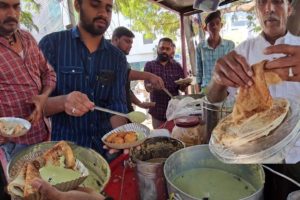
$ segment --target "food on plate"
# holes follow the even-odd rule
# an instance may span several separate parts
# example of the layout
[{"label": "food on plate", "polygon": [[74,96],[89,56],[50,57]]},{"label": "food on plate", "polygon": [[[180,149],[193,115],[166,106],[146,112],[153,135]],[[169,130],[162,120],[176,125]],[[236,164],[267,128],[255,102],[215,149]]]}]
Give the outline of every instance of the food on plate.
[{"label": "food on plate", "polygon": [[32,161],[28,162],[23,165],[15,179],[8,185],[8,190],[11,195],[27,199],[34,197],[34,199],[38,199],[38,193],[31,187],[31,183],[34,178],[41,178],[53,185],[61,183],[65,183],[71,181],[76,180],[82,176],[80,171],[75,166],[75,158],[72,150],[70,146],[64,141],[60,141],[51,148],[44,153],[39,157]]},{"label": "food on plate", "polygon": [[22,132],[27,130],[24,126],[15,122],[7,122],[9,121],[0,120],[0,133],[7,135],[18,135]]},{"label": "food on plate", "polygon": [[267,84],[279,83],[281,79],[274,73],[264,73],[264,67],[266,60],[257,64],[253,65],[254,76],[253,77],[254,84],[250,87],[246,88],[239,88],[238,94],[236,100],[232,113],[220,121],[213,131],[213,135],[217,142],[223,144],[224,146],[241,145],[269,134],[274,129],[280,125],[288,113],[289,107],[289,101],[283,98],[273,99],[269,91]]},{"label": "food on plate", "polygon": [[175,81],[174,82],[179,85],[186,84],[192,84],[190,83],[194,80],[190,77],[188,77],[183,79],[181,78]]},{"label": "food on plate", "polygon": [[73,154],[73,152],[70,146],[64,141],[60,141],[52,148],[45,152],[43,156],[44,160],[45,158],[46,165],[61,166],[65,167],[66,168],[74,169],[75,165],[75,158]]},{"label": "food on plate", "polygon": [[132,131],[125,131],[123,132],[116,132],[109,135],[105,139],[106,142],[111,143],[119,144],[130,143],[134,142],[138,140],[138,136],[136,132]]},{"label": "food on plate", "polygon": [[36,195],[38,196],[39,194],[37,190],[31,186],[32,181],[36,178],[40,178],[39,170],[33,163],[29,162],[27,165],[26,174],[24,190],[24,199],[26,200],[27,198],[30,199],[29,197],[32,195]]}]

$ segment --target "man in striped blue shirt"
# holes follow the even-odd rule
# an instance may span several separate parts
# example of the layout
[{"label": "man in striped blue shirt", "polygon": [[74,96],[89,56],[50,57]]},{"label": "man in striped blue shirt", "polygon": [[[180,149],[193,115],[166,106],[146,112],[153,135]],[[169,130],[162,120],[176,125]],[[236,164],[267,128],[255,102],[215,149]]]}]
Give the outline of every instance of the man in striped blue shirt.
[{"label": "man in striped blue shirt", "polygon": [[212,72],[214,68],[216,61],[221,57],[222,57],[231,51],[234,47],[234,43],[229,40],[222,39],[220,35],[220,31],[223,26],[221,20],[221,14],[219,10],[215,12],[211,13],[205,18],[205,25],[204,29],[209,35],[208,39],[202,42],[200,42],[196,50],[197,76],[197,82],[199,86],[200,90],[206,87],[210,81],[212,76]]},{"label": "man in striped blue shirt", "polygon": [[127,109],[125,95],[125,86],[127,78],[127,72],[126,59],[122,52],[112,45],[103,36],[109,25],[111,20],[113,0],[74,0],[75,8],[79,14],[80,20],[78,26],[70,30],[53,33],[46,36],[40,41],[40,46],[44,54],[57,73],[57,87],[49,99],[45,108],[45,114],[52,117],[52,140],[67,140],[72,141],[79,145],[90,147],[105,155],[106,153],[103,148],[101,137],[110,130],[126,123],[126,119],[122,117],[98,111],[92,111],[95,105],[103,107],[124,113],[127,113]]}]

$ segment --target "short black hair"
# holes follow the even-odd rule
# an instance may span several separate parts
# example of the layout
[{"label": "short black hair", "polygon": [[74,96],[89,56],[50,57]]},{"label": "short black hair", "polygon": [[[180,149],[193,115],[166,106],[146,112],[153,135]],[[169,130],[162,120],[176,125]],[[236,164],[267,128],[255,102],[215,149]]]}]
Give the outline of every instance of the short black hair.
[{"label": "short black hair", "polygon": [[222,19],[221,18],[221,13],[218,9],[217,11],[209,13],[205,19],[205,25],[206,25],[210,22],[216,18]]},{"label": "short black hair", "polygon": [[160,39],[158,44],[160,44],[162,42],[167,42],[171,43],[172,47],[174,45],[173,41],[171,41],[173,40],[167,37],[165,37]]},{"label": "short black hair", "polygon": [[112,39],[117,38],[121,38],[119,37],[126,36],[132,38],[136,37],[135,36],[134,33],[127,28],[122,26],[121,26],[119,27],[118,27],[114,30],[112,35]]}]

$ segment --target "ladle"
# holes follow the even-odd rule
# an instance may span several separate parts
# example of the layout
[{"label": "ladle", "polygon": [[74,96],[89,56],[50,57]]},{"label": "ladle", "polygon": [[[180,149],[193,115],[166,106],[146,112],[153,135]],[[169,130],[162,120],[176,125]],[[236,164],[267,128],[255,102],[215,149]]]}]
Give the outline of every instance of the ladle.
[{"label": "ladle", "polygon": [[143,113],[139,111],[134,111],[127,114],[122,113],[105,108],[97,106],[95,106],[94,109],[95,110],[101,111],[117,115],[127,118],[132,122],[135,123],[141,123],[146,120],[146,115]]}]

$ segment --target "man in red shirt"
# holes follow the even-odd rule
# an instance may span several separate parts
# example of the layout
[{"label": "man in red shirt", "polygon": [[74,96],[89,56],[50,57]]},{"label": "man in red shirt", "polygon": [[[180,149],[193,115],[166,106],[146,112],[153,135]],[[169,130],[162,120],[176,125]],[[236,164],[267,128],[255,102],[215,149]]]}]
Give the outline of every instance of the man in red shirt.
[{"label": "man in red shirt", "polygon": [[33,144],[48,140],[50,135],[49,129],[46,124],[46,120],[43,116],[43,111],[46,100],[55,87],[56,79],[55,73],[51,66],[46,61],[35,40],[29,33],[19,29],[19,21],[21,9],[20,6],[20,0],[0,0],[0,87],[0,117],[15,117],[24,118],[30,121],[32,126],[28,133],[23,136],[15,138],[7,138],[0,136],[0,150],[4,151],[7,161],[18,151],[27,146]]}]

